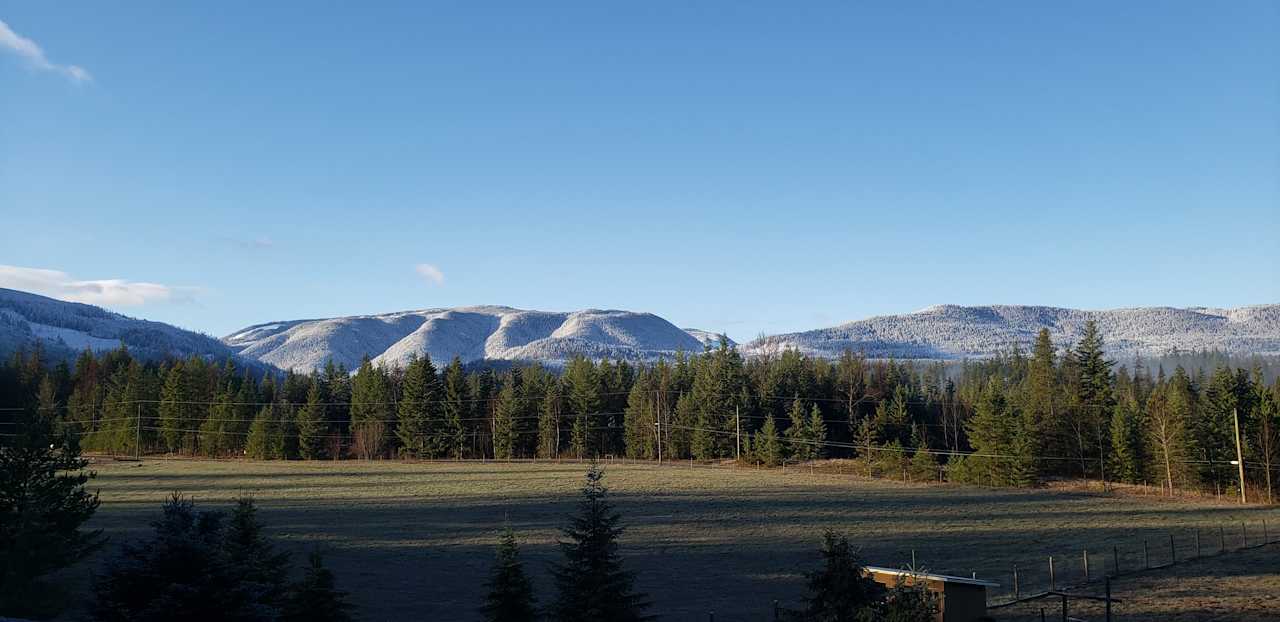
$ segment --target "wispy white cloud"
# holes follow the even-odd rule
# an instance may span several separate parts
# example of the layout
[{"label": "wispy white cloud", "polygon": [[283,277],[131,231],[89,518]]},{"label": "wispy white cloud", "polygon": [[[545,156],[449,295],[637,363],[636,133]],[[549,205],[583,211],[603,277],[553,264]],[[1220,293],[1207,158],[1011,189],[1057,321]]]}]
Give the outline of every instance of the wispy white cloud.
[{"label": "wispy white cloud", "polygon": [[79,280],[64,272],[46,269],[0,265],[0,287],[22,290],[63,300],[109,306],[135,306],[158,302],[172,302],[189,301],[196,288],[167,286],[155,283],[129,281],[122,279]]},{"label": "wispy white cloud", "polygon": [[445,278],[443,272],[437,267],[431,264],[423,263],[415,265],[415,271],[425,280],[429,283],[435,285],[443,285]]},{"label": "wispy white cloud", "polygon": [[86,69],[76,65],[66,65],[54,63],[49,60],[40,46],[33,41],[18,34],[9,27],[4,21],[0,19],[0,49],[6,50],[24,59],[36,69],[60,73],[70,78],[73,82],[80,83],[91,81],[92,77]]},{"label": "wispy white cloud", "polygon": [[248,240],[242,239],[235,241],[242,248],[250,250],[263,250],[271,248],[275,246],[274,240],[269,237],[261,236],[256,238]]}]

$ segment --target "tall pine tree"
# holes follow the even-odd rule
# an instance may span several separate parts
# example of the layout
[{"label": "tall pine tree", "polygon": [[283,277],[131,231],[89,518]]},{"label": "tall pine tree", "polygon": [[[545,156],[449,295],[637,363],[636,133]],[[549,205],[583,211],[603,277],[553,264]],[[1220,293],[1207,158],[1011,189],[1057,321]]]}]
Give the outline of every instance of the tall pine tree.
[{"label": "tall pine tree", "polygon": [[500,460],[507,460],[514,457],[515,449],[519,441],[516,425],[520,412],[520,400],[514,381],[508,381],[499,391],[493,419],[493,442],[494,458]]},{"label": "tall pine tree", "polygon": [[567,540],[559,544],[565,560],[553,568],[557,596],[550,609],[551,617],[560,622],[594,622],[605,620],[616,622],[630,622],[651,619],[642,612],[649,607],[646,597],[634,590],[634,574],[624,569],[617,539],[624,532],[620,517],[609,502],[603,480],[604,472],[594,463],[588,471],[577,513],[562,532]]},{"label": "tall pine tree", "polygon": [[325,395],[323,386],[324,381],[318,374],[314,374],[305,405],[296,412],[296,424],[298,439],[298,448],[300,457],[309,460],[325,458],[328,438],[328,423],[325,419],[326,415]]},{"label": "tall pine tree", "polygon": [[444,408],[440,381],[429,356],[420,358],[414,357],[404,370],[396,429],[396,434],[405,455],[417,458],[433,458],[443,454],[447,448],[441,442],[441,431],[444,427]]}]

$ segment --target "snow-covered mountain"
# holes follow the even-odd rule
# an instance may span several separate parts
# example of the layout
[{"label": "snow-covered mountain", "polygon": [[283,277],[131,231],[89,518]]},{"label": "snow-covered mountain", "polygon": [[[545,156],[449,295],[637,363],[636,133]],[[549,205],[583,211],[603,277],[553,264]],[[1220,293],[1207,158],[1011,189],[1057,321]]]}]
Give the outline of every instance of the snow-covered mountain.
[{"label": "snow-covered mountain", "polygon": [[1040,328],[1048,328],[1055,344],[1062,345],[1078,341],[1088,320],[1097,321],[1109,355],[1122,360],[1163,355],[1171,351],[1217,350],[1232,354],[1280,355],[1280,305],[1272,304],[1229,309],[1152,307],[1094,311],[1038,306],[974,306],[937,305],[909,314],[873,317],[830,328],[764,337],[745,345],[742,350],[747,355],[774,354],[790,347],[811,355],[837,357],[846,349],[874,358],[947,359],[988,357],[1017,345],[1028,352]]},{"label": "snow-covered mountain", "polygon": [[433,361],[446,362],[458,355],[465,362],[481,360],[535,361],[556,365],[579,353],[590,358],[619,358],[639,361],[673,356],[680,351],[695,353],[703,351],[705,331],[688,332],[653,314],[614,310],[585,310],[573,312],[530,311],[498,306],[420,310],[377,315],[279,322],[251,326],[223,338],[223,342],[245,356],[283,368],[308,371],[322,367],[329,360],[353,370],[366,354],[377,364],[404,366],[413,355],[429,354]]},{"label": "snow-covered mountain", "polygon": [[[220,340],[166,324],[131,318],[93,306],[0,288],[0,356],[39,341],[51,356],[71,357],[87,347],[101,352],[124,344],[136,355],[146,358],[199,355],[214,359],[236,357],[249,364],[308,371],[322,367],[328,359],[354,369],[366,353],[377,363],[404,365],[413,355],[426,353],[440,363],[458,356],[464,361],[530,361],[559,365],[578,353],[593,358],[649,360],[716,347],[722,336],[710,331],[680,328],[653,314],[614,310],[547,312],[491,306],[422,310],[376,315],[279,322],[250,326]],[[746,355],[764,355],[792,348],[811,355],[835,357],[847,349],[875,358],[924,359],[984,358],[1018,345],[1028,352],[1039,329],[1047,327],[1059,347],[1077,341],[1090,318],[1099,324],[1109,356],[1121,360],[1205,349],[1240,355],[1280,355],[1280,303],[1231,309],[1154,307],[1094,311],[1036,306],[933,306],[911,314],[874,317],[830,328],[760,338],[738,348]]]},{"label": "snow-covered mountain", "polygon": [[197,355],[219,360],[236,356],[234,351],[215,338],[162,323],[131,318],[91,305],[63,301],[16,290],[0,288],[0,353],[7,353],[40,342],[49,356],[56,358],[70,358],[87,348],[102,351],[118,348],[122,343],[136,356],[146,359]]},{"label": "snow-covered mountain", "polygon": [[684,328],[683,330],[699,341],[705,346],[713,348],[718,347],[722,337],[730,347],[739,345],[733,340],[721,333],[692,328]]}]

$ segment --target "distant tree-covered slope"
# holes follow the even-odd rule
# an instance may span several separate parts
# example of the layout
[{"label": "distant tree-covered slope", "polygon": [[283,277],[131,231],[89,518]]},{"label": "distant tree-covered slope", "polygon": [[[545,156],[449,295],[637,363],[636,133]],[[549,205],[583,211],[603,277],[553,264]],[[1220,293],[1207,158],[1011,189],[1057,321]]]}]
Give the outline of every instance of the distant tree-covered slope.
[{"label": "distant tree-covered slope", "polygon": [[130,318],[92,305],[63,301],[16,290],[0,288],[0,354],[8,354],[20,348],[41,344],[47,354],[55,358],[70,358],[87,348],[100,352],[117,348],[123,343],[135,356],[145,359],[156,359],[168,357],[183,358],[193,355],[218,359],[236,357],[236,352],[213,337],[158,322]]},{"label": "distant tree-covered slope", "polygon": [[874,317],[830,328],[763,337],[744,346],[745,354],[777,353],[789,348],[813,355],[833,358],[848,349],[875,358],[930,359],[985,358],[1006,351],[1015,345],[1028,352],[1039,330],[1047,327],[1055,344],[1078,341],[1088,320],[1095,320],[1106,341],[1107,355],[1120,359],[1165,355],[1174,351],[1214,350],[1235,355],[1280,355],[1280,305],[1270,304],[1231,309],[1151,307],[1095,311],[1038,306],[973,306],[937,305],[909,314]]}]

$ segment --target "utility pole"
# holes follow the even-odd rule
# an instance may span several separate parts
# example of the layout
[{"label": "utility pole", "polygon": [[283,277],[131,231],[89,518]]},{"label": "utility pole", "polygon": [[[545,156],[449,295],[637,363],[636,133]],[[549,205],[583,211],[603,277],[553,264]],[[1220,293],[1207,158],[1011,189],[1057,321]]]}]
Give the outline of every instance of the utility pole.
[{"label": "utility pole", "polygon": [[[142,459],[142,404],[135,404],[138,408],[137,425],[133,432],[133,459]],[[1239,427],[1236,427],[1236,439],[1240,439],[1239,432]]]},{"label": "utility pole", "polygon": [[1103,442],[1101,423],[1100,423],[1097,430],[1099,449],[1099,459],[1102,490],[1105,491],[1107,483],[1105,467],[1105,448]]},{"label": "utility pole", "polygon": [[662,444],[661,421],[660,394],[659,391],[655,391],[655,408],[656,412],[655,419],[655,425],[657,432],[657,453],[659,466],[662,462]]},{"label": "utility pole", "polygon": [[1242,505],[1247,503],[1245,484],[1245,467],[1242,454],[1242,445],[1238,415],[1238,409],[1233,408],[1233,417],[1238,468],[1239,480],[1240,498]]},{"label": "utility pole", "polygon": [[735,460],[739,462],[741,461],[741,431],[739,411],[739,407],[735,405],[735,416],[736,438]]}]

